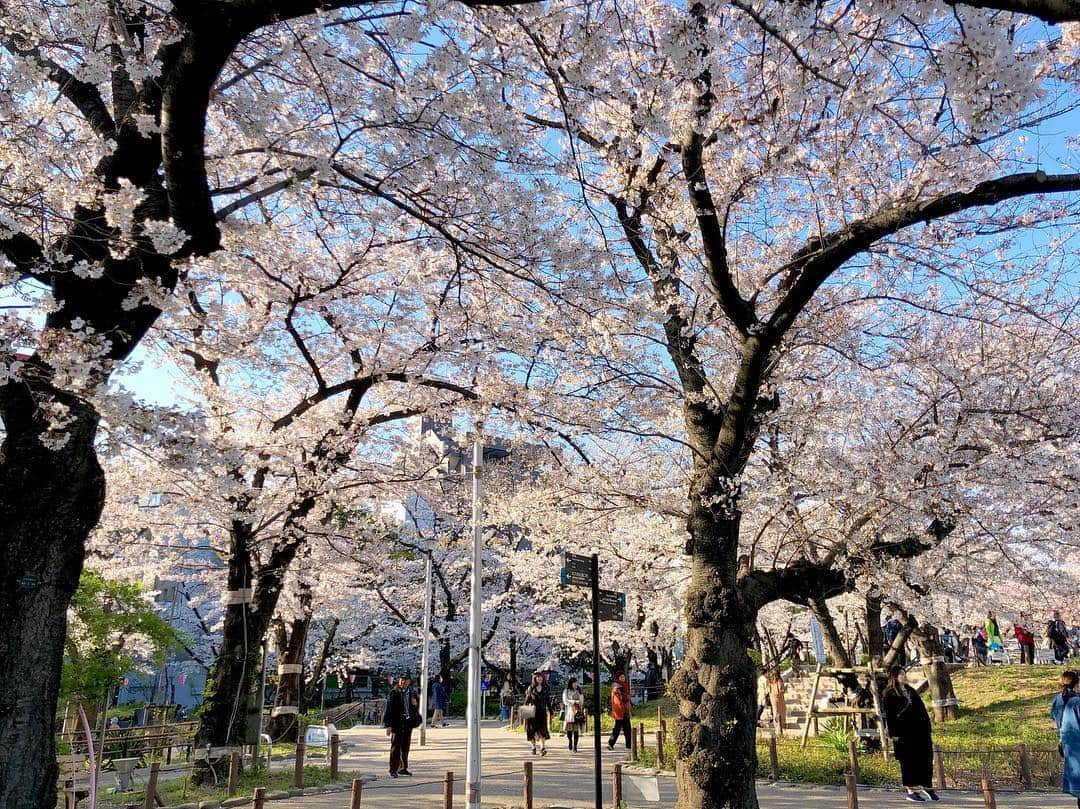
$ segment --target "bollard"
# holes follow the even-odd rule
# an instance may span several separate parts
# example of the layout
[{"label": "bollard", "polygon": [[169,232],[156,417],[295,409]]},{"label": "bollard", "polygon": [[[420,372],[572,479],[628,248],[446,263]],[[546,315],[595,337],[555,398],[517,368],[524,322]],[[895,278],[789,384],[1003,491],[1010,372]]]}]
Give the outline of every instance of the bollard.
[{"label": "bollard", "polygon": [[230,756],[227,789],[228,797],[234,797],[236,793],[240,762],[240,753],[234,750]]},{"label": "bollard", "polygon": [[858,782],[860,775],[860,771],[856,743],[854,739],[848,741],[848,750],[850,769],[856,783]]},{"label": "bollard", "polygon": [[444,782],[444,809],[453,809],[453,803],[454,775],[453,771],[446,771]]},{"label": "bollard", "polygon": [[334,733],[330,739],[330,756],[329,775],[332,780],[336,780],[338,776],[339,764],[340,740],[339,734]]},{"label": "bollard", "polygon": [[612,806],[618,808],[623,800],[622,781],[622,763],[614,763],[612,770]]},{"label": "bollard", "polygon": [[847,799],[847,809],[858,809],[857,780],[855,776],[850,774],[845,776],[846,791]]},{"label": "bollard", "polygon": [[296,788],[303,788],[303,773],[305,752],[306,746],[302,736],[297,740],[295,761],[294,780],[294,784]]},{"label": "bollard", "polygon": [[631,761],[637,762],[639,754],[638,737],[638,732],[631,727]]},{"label": "bollard", "polygon": [[1032,790],[1032,775],[1028,748],[1025,743],[1020,743],[1018,747],[1019,751],[1020,769],[1020,773],[1022,785],[1025,790]]},{"label": "bollard", "polygon": [[983,793],[984,805],[984,809],[996,809],[996,800],[992,782],[988,779],[982,779],[981,784]]},{"label": "bollard", "polygon": [[511,729],[516,728],[516,710],[514,705],[510,707],[509,721],[509,725]]},{"label": "bollard", "polygon": [[666,719],[662,719],[659,724],[659,728],[665,735],[667,734]]},{"label": "bollard", "polygon": [[638,729],[640,738],[639,741],[639,749],[642,753],[646,750],[645,731],[645,726],[643,722],[639,724]]},{"label": "bollard", "polygon": [[252,799],[252,809],[264,809],[265,797],[265,788],[259,787],[254,789]]},{"label": "bollard", "polygon": [[154,762],[151,766],[143,802],[143,809],[155,809],[156,788],[157,784],[160,766],[158,762]]},{"label": "bollard", "polygon": [[946,789],[946,782],[942,751],[940,746],[934,745],[933,752],[936,780],[936,787],[939,789]]},{"label": "bollard", "polygon": [[775,736],[769,735],[768,740],[770,763],[770,776],[773,781],[778,781],[780,778],[780,770],[778,758],[777,740]]},{"label": "bollard", "polygon": [[665,764],[664,757],[664,735],[663,731],[658,730],[656,735],[657,739],[657,761],[659,768],[663,768]]},{"label": "bollard", "polygon": [[524,809],[534,809],[533,798],[533,765],[531,761],[526,761],[524,764]]},{"label": "bollard", "polygon": [[352,785],[350,805],[350,809],[360,809],[362,797],[363,780],[359,779],[353,779]]}]

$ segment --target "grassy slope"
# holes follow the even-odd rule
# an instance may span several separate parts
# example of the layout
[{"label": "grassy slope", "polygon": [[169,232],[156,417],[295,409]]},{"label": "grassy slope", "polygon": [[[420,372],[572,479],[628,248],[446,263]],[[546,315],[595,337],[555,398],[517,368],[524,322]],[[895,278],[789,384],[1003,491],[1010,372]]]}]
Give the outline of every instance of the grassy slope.
[{"label": "grassy slope", "polygon": [[[1047,666],[967,668],[954,674],[954,686],[961,708],[961,717],[956,722],[934,724],[934,742],[946,751],[1013,750],[1022,741],[1033,750],[1056,750],[1057,734],[1049,715],[1049,706],[1057,687],[1060,668]],[[805,750],[799,749],[799,739],[790,736],[779,741],[778,750],[782,781],[840,784],[849,768],[846,753],[829,746],[820,738],[811,737]],[[899,784],[899,768],[894,760],[886,761],[879,755],[861,755],[861,782],[869,784]],[[768,776],[769,759],[767,747],[763,741],[758,748],[759,773]],[[639,760],[642,765],[652,767],[656,762],[655,750],[649,749]],[[665,759],[670,769],[675,748],[670,743],[665,746]],[[674,704],[665,704],[665,715],[674,715]],[[652,707],[652,724],[655,724],[655,707]],[[1052,764],[1056,759],[1055,751],[1048,760]]]}]

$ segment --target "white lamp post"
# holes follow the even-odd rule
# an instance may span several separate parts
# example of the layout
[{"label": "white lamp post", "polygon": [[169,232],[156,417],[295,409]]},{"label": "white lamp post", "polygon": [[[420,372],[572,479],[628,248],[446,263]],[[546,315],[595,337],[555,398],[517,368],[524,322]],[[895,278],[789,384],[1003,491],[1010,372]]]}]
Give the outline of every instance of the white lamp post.
[{"label": "white lamp post", "polygon": [[473,483],[472,522],[473,532],[469,645],[468,666],[467,721],[468,732],[467,751],[466,801],[468,809],[480,809],[481,801],[480,722],[481,629],[482,523],[482,489],[483,443],[478,424],[473,449]]},{"label": "white lamp post", "polygon": [[432,600],[431,594],[432,588],[432,565],[431,548],[428,547],[425,554],[425,584],[423,630],[420,681],[420,708],[422,719],[420,727],[420,746],[426,745],[426,734],[428,710],[429,676],[428,672],[429,662],[429,644],[431,620]]}]

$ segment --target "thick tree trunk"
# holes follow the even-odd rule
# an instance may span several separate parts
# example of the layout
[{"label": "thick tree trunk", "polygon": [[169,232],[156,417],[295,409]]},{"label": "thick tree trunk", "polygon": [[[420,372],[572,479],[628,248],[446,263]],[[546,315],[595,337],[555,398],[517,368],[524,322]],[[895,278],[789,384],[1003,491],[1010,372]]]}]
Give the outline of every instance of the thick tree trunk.
[{"label": "thick tree trunk", "polygon": [[69,604],[82,571],[86,537],[98,521],[104,500],[104,478],[93,445],[99,417],[89,406],[61,394],[56,397],[70,407],[74,420],[66,427],[67,442],[56,451],[43,446],[39,438],[45,429],[38,402],[26,383],[10,382],[0,388],[0,411],[5,433],[0,455],[0,558],[0,687],[0,805],[6,809],[46,809],[55,806],[57,770],[54,742],[57,703]]},{"label": "thick tree trunk", "polygon": [[298,737],[299,715],[304,709],[301,698],[302,669],[305,655],[310,616],[311,592],[303,592],[301,596],[301,616],[292,622],[291,627],[278,644],[279,662],[278,672],[279,676],[273,711],[266,730],[274,740],[295,743]]},{"label": "thick tree trunk", "polygon": [[741,599],[736,580],[736,557],[739,526],[738,517],[717,525],[699,506],[692,513],[689,524],[694,550],[690,585],[686,594],[687,655],[669,687],[678,701],[679,713],[674,730],[677,759],[677,805],[682,809],[758,809],[755,792],[756,754],[756,667],[748,652],[753,646],[756,612]]},{"label": "thick tree trunk", "polygon": [[[249,715],[260,710],[258,687],[261,675],[261,646],[268,627],[266,615],[273,615],[273,607],[266,613],[263,608],[264,594],[253,594],[251,541],[250,526],[236,521],[230,533],[230,546],[226,608],[220,652],[210,671],[204,694],[204,704],[195,740],[200,753],[211,747],[212,759],[220,759],[222,769],[228,756],[218,755],[221,749],[247,744]],[[212,783],[214,779],[203,757],[193,770],[192,779],[195,784]],[[271,599],[276,607],[277,594]],[[275,575],[284,577],[284,569]]]},{"label": "thick tree trunk", "polygon": [[936,627],[924,623],[912,633],[921,656],[923,672],[927,679],[935,721],[940,722],[958,720],[958,705],[951,678],[951,674],[944,659],[944,653]]}]

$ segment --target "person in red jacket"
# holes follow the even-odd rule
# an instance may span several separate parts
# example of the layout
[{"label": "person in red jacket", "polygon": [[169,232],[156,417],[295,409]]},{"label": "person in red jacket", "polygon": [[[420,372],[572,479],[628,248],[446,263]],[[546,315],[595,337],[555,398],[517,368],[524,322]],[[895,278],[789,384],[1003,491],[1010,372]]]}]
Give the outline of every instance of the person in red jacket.
[{"label": "person in red jacket", "polygon": [[621,732],[625,734],[625,744],[627,749],[631,749],[631,721],[632,711],[630,690],[624,674],[620,672],[616,677],[611,692],[611,710],[614,723],[613,731],[608,743],[609,750],[613,750],[616,742]]},{"label": "person in red jacket", "polygon": [[1020,663],[1034,664],[1035,639],[1034,628],[1029,617],[1025,612],[1021,611],[1018,618],[1013,625],[1013,633],[1020,647]]}]

